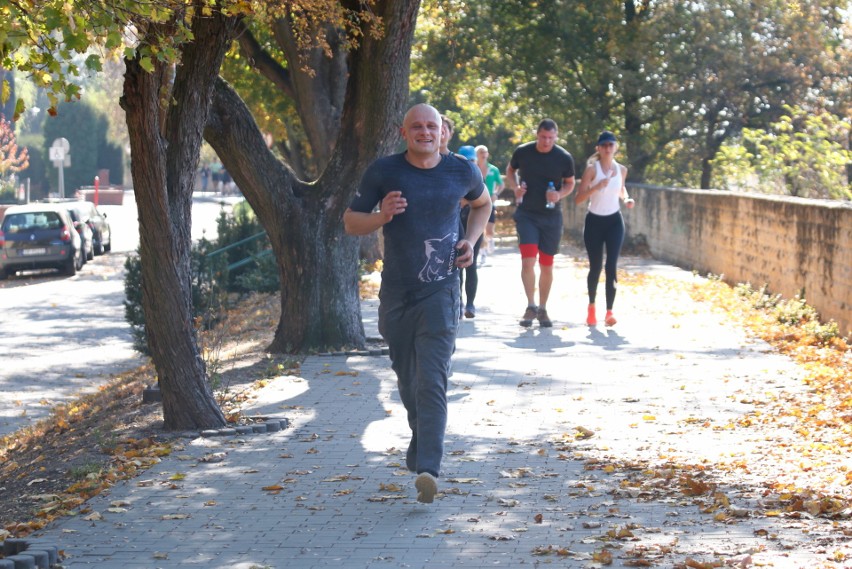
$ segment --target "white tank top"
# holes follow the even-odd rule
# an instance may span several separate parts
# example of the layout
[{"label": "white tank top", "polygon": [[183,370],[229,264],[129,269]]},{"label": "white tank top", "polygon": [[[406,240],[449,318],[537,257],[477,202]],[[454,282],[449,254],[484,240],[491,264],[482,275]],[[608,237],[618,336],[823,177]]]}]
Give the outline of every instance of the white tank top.
[{"label": "white tank top", "polygon": [[[596,215],[607,216],[616,213],[620,208],[619,202],[622,185],[622,171],[620,166],[617,162],[613,161],[613,166],[616,170],[616,175],[609,179],[605,187],[591,194],[589,201],[589,207],[588,211]],[[591,183],[592,186],[606,178],[599,161],[595,161],[595,175]]]}]

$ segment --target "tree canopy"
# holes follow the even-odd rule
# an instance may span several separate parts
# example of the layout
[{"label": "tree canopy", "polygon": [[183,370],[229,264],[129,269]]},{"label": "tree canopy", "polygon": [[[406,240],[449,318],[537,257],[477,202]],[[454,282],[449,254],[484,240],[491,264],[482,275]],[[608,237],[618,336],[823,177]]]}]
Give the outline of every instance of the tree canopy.
[{"label": "tree canopy", "polygon": [[747,128],[763,129],[781,118],[786,104],[815,110],[822,109],[848,121],[852,68],[849,2],[709,0],[705,2],[605,0],[585,1],[546,0],[473,3],[457,0],[429,0],[424,3],[418,46],[413,58],[414,96],[448,111],[457,122],[461,140],[488,142],[496,159],[506,160],[511,146],[531,136],[532,129],[545,115],[557,120],[565,146],[582,158],[591,153],[596,134],[602,129],[616,130],[623,143],[622,156],[628,164],[632,180],[709,187],[712,182],[712,161],[722,144]]}]

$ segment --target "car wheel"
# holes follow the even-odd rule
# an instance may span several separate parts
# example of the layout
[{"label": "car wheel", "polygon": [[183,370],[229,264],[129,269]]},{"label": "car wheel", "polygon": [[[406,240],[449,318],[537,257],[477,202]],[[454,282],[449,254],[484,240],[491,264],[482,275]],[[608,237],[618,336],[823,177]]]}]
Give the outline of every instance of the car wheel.
[{"label": "car wheel", "polygon": [[111,252],[111,239],[110,237],[110,241],[105,244],[103,248],[104,248],[104,252]]},{"label": "car wheel", "polygon": [[88,261],[93,260],[94,256],[94,247],[92,242],[90,246],[86,252],[85,258],[87,262]]},{"label": "car wheel", "polygon": [[62,270],[65,275],[69,276],[75,276],[78,269],[78,254],[73,257],[68,259],[65,263]]},{"label": "car wheel", "polygon": [[94,255],[101,255],[104,253],[105,249],[100,237],[99,235],[94,238]]},{"label": "car wheel", "polygon": [[0,280],[4,280],[7,279],[8,275],[5,269],[0,269]]}]

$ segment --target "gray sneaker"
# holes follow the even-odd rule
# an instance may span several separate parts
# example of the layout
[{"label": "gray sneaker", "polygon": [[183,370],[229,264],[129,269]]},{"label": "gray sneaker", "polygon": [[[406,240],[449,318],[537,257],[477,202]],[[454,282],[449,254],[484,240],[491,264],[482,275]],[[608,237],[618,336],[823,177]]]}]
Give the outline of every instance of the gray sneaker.
[{"label": "gray sneaker", "polygon": [[423,503],[432,503],[437,492],[437,481],[429,472],[423,472],[416,477],[415,486],[418,492],[417,497],[417,501]]},{"label": "gray sneaker", "polygon": [[533,320],[537,317],[538,313],[537,307],[533,306],[528,306],[525,311],[523,316],[519,323],[522,327],[528,327],[532,326]]}]

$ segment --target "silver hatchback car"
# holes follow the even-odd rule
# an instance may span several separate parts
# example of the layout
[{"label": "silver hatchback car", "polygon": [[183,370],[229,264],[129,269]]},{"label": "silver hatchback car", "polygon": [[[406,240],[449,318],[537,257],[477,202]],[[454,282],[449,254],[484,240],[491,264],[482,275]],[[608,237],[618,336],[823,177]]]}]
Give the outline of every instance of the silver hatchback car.
[{"label": "silver hatchback car", "polygon": [[60,204],[35,203],[26,205],[12,206],[6,210],[0,228],[0,280],[19,271],[32,269],[55,268],[72,277],[83,266],[85,253],[79,233],[75,229],[65,205]]}]

